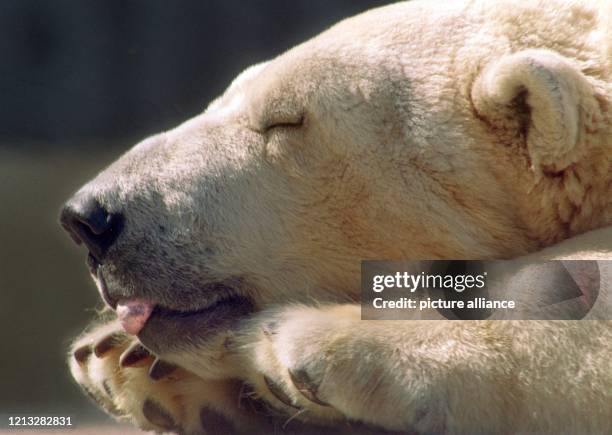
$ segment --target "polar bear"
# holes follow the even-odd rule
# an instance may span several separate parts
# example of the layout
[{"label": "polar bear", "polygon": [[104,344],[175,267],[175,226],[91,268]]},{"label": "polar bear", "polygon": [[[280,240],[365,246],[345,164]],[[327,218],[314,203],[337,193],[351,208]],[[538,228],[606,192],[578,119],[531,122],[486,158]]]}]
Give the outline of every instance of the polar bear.
[{"label": "polar bear", "polygon": [[[612,53],[611,6],[607,1],[549,0],[463,0],[440,2],[418,0],[376,9],[343,22],[272,60],[246,69],[201,115],[137,145],[80,190],[63,206],[60,221],[77,242],[86,244],[90,270],[111,315],[106,321],[96,321],[72,346],[68,364],[75,379],[107,412],[147,430],[216,433],[329,432],[504,433],[605,433],[612,427],[612,322],[602,321],[361,321],[359,305],[361,259],[510,259],[532,254],[542,258],[611,258]],[[604,268],[603,285],[609,283],[610,271]]]}]

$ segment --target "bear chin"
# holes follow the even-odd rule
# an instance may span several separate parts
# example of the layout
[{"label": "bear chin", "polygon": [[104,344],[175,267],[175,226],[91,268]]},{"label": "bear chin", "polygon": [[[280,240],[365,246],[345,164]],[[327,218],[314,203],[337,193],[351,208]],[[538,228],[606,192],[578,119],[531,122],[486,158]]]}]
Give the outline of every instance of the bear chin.
[{"label": "bear chin", "polygon": [[220,300],[205,308],[191,311],[181,311],[170,309],[157,305],[137,336],[140,342],[151,351],[159,354],[191,347],[195,344],[202,344],[214,337],[221,332],[230,329],[237,321],[254,312],[254,304],[249,298],[242,296],[233,296]]}]

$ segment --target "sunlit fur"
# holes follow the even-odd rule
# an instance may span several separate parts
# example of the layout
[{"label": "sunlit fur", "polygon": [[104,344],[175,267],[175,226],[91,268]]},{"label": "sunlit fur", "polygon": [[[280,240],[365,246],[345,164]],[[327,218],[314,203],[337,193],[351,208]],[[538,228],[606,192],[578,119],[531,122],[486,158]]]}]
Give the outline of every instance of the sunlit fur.
[{"label": "sunlit fur", "polygon": [[[228,295],[207,292],[205,283],[239,278],[241,285],[232,290],[250,296],[259,312],[232,331],[202,332],[202,341],[181,343],[180,351],[160,351],[160,356],[181,366],[212,383],[229,378],[247,378],[259,394],[291,415],[264,387],[262,373],[277,381],[303,409],[296,419],[340,423],[345,417],[390,429],[415,430],[424,433],[586,432],[605,433],[612,425],[612,326],[610,322],[363,322],[359,316],[360,259],[514,258],[543,250],[541,257],[612,258],[612,168],[612,34],[610,2],[559,0],[450,1],[415,1],[377,9],[345,21],[269,62],[248,69],[201,115],[139,144],[83,188],[112,212],[124,213],[127,223],[102,269],[112,294],[150,297],[172,309],[199,310]],[[145,372],[132,372],[132,380],[119,389],[136,404],[116,403],[139,425],[140,405],[146,394],[177,396],[172,382],[153,394],[145,389]],[[319,391],[332,408],[306,401],[289,381],[287,369],[304,368],[323,381]],[[113,359],[72,368],[77,380],[93,389],[98,371],[108,369],[110,378],[122,376]],[[233,417],[238,411],[223,401],[215,402],[219,385],[204,393],[202,401]],[[181,393],[180,414],[201,399]],[[271,337],[261,332],[273,319],[277,329]]]}]

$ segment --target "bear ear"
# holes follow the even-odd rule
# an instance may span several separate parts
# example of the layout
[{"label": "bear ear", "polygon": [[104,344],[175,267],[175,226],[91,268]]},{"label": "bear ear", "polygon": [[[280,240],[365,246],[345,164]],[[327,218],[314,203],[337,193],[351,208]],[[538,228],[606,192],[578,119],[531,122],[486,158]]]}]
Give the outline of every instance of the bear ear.
[{"label": "bear ear", "polygon": [[532,49],[508,55],[486,66],[474,83],[471,95],[474,106],[479,116],[496,128],[507,128],[521,129],[526,135],[527,150],[534,170],[539,174],[543,172],[560,172],[576,161],[579,155],[576,149],[581,139],[581,111],[582,99],[593,94],[592,87],[583,74],[566,58],[556,53],[546,50]]}]

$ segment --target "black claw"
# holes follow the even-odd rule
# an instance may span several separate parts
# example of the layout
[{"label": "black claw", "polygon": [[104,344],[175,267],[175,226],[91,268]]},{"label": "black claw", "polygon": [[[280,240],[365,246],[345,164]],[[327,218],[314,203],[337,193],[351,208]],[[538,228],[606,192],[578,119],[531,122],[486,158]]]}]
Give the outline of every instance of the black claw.
[{"label": "black claw", "polygon": [[270,407],[269,403],[263,401],[255,392],[254,388],[248,384],[244,383],[242,386],[239,396],[239,402],[238,407],[250,413],[261,415],[270,416],[270,411],[274,409]]},{"label": "black claw", "polygon": [[148,373],[149,377],[154,380],[159,380],[167,376],[176,370],[177,366],[173,364],[163,361],[159,359],[156,359],[151,366]]},{"label": "black claw", "polygon": [[114,397],[111,389],[108,380],[104,380],[102,383],[104,390],[108,396],[112,399]]},{"label": "black claw", "polygon": [[137,367],[145,365],[147,361],[146,361],[151,355],[147,349],[143,347],[140,343],[133,343],[120,357],[119,362],[121,367]]},{"label": "black claw", "polygon": [[175,429],[176,427],[175,421],[168,411],[167,411],[151,399],[146,399],[143,405],[142,411],[145,418],[155,425],[165,430],[169,431]]},{"label": "black claw", "polygon": [[292,402],[290,398],[277,383],[273,381],[266,376],[264,376],[264,380],[266,385],[271,393],[280,401],[284,404],[297,409],[301,409]]},{"label": "black claw", "polygon": [[233,424],[224,416],[215,411],[208,408],[202,408],[200,412],[200,420],[206,435],[230,435],[236,433]]},{"label": "black claw", "polygon": [[124,334],[120,332],[114,332],[102,338],[94,347],[94,352],[97,357],[101,358],[116,346],[124,342],[126,338]]},{"label": "black claw", "polygon": [[81,347],[80,347],[75,350],[74,349],[73,355],[75,359],[79,364],[83,364],[88,359],[92,352],[92,349],[90,345],[85,345]]},{"label": "black claw", "polygon": [[289,375],[293,383],[296,388],[304,397],[313,402],[321,406],[330,406],[328,403],[321,400],[317,397],[318,389],[318,385],[311,379],[306,370],[301,369],[294,371],[288,370]]}]

